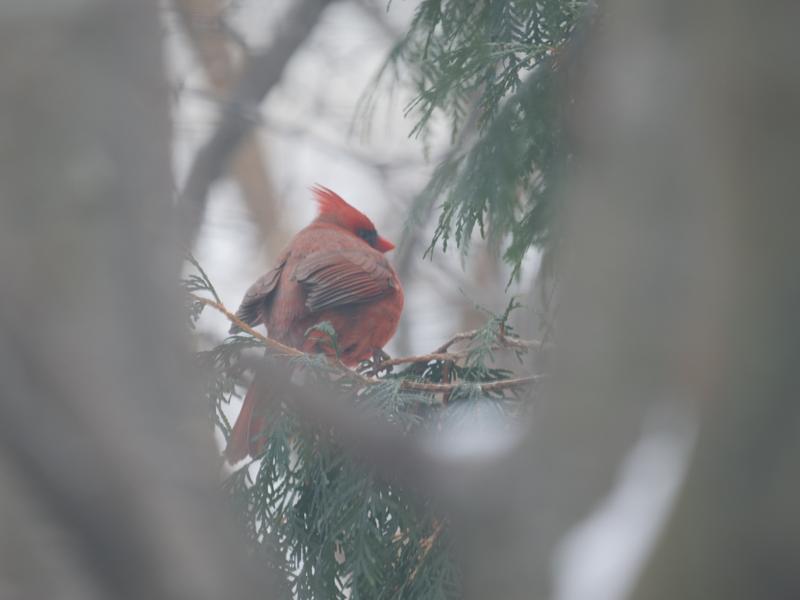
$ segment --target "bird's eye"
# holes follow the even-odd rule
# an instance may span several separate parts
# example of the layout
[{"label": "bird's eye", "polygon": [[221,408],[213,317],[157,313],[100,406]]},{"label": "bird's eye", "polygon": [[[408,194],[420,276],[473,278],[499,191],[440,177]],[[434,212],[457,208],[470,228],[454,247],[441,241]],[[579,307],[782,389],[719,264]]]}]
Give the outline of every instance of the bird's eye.
[{"label": "bird's eye", "polygon": [[376,232],[373,228],[372,230],[366,229],[358,229],[356,233],[361,238],[365,240],[370,246],[375,246],[378,237]]}]

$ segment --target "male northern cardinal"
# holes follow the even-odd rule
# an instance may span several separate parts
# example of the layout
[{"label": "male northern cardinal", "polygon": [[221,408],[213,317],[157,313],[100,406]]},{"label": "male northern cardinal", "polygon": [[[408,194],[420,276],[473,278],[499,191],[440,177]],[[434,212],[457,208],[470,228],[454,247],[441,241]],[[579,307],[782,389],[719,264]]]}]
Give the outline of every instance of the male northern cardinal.
[{"label": "male northern cardinal", "polygon": [[[347,366],[355,365],[379,352],[396,331],[404,300],[402,287],[395,271],[383,255],[394,248],[393,244],[378,235],[371,220],[329,189],[317,186],[313,191],[319,206],[318,216],[312,223],[295,235],[279,258],[277,266],[257,280],[247,291],[236,315],[249,325],[265,324],[269,335],[276,340],[307,352],[322,350],[329,355],[333,353],[332,347],[320,343],[325,336],[318,329],[305,334],[315,325],[328,320],[336,332],[340,360]],[[232,430],[225,453],[231,464],[249,455],[257,456],[266,444],[263,434],[266,421],[260,406],[268,382],[257,379],[248,390],[240,413]]]}]

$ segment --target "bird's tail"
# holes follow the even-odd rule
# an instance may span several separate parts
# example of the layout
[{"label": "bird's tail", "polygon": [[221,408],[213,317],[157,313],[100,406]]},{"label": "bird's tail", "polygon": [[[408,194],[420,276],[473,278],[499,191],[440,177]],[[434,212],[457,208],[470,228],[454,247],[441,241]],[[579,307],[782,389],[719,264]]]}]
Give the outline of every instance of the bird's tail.
[{"label": "bird's tail", "polygon": [[264,451],[267,441],[265,429],[267,424],[267,420],[264,414],[264,408],[267,403],[263,395],[270,388],[257,376],[248,389],[240,412],[232,429],[224,453],[228,461],[233,464],[249,456],[256,457]]}]

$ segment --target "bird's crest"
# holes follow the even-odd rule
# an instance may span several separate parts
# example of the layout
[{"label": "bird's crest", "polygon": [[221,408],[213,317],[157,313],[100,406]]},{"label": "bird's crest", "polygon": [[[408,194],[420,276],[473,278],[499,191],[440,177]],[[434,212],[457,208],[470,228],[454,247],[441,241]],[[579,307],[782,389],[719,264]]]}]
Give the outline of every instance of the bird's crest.
[{"label": "bird's crest", "polygon": [[320,209],[318,219],[333,222],[345,227],[354,232],[360,229],[371,230],[376,229],[368,217],[349,204],[337,194],[328,188],[318,185],[311,188]]}]

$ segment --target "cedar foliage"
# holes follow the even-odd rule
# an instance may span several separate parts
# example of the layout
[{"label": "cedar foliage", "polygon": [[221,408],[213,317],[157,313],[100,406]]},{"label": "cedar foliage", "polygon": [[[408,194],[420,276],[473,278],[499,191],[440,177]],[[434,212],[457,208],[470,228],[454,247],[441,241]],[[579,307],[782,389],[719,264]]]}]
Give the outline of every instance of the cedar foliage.
[{"label": "cedar foliage", "polygon": [[[505,256],[517,275],[525,251],[548,240],[553,182],[564,157],[557,81],[558,59],[586,3],[577,1],[422,0],[407,36],[391,53],[386,66],[410,65],[418,95],[406,110],[417,119],[412,133],[424,138],[436,111],[448,116],[454,145],[417,202],[417,210],[440,200],[438,225],[428,250],[454,242],[465,254],[475,229],[498,245],[506,241]],[[446,599],[459,597],[459,574],[451,553],[446,514],[434,503],[402,489],[340,448],[334,432],[302,422],[287,397],[270,410],[265,454],[235,471],[224,483],[231,503],[257,557],[286,574],[294,597],[302,599]],[[528,390],[484,391],[473,383],[508,379],[513,373],[490,366],[498,348],[513,332],[507,319],[517,305],[512,301],[502,315],[487,315],[487,325],[471,339],[460,362],[433,360],[381,373],[372,384],[344,375],[319,355],[290,359],[292,369],[302,371],[306,383],[324,385],[327,393],[343,395],[358,409],[397,427],[409,435],[422,435],[467,419],[482,420],[490,414],[512,418],[527,409]],[[197,354],[206,377],[205,393],[214,425],[226,439],[231,430],[225,411],[232,398],[241,398],[251,377],[242,353],[253,348],[267,349],[260,340],[243,331]],[[195,261],[183,285],[187,292],[220,300],[211,281]],[[403,389],[402,381],[460,384],[445,398],[438,394]],[[188,311],[193,326],[205,307],[190,296]],[[286,358],[270,357],[265,358],[286,370]]]},{"label": "cedar foliage", "polygon": [[[381,76],[408,72],[417,95],[406,107],[406,114],[416,120],[410,135],[425,137],[436,113],[444,114],[450,125],[453,146],[416,202],[416,214],[427,214],[432,203],[440,202],[438,224],[427,252],[431,253],[439,244],[444,252],[452,241],[465,255],[476,230],[497,249],[503,247],[503,257],[512,268],[512,277],[519,277],[522,260],[529,249],[544,246],[549,239],[554,188],[567,155],[561,116],[565,103],[561,92],[562,72],[568,57],[567,45],[580,19],[591,7],[591,0],[425,0],[418,7],[409,32],[389,56]],[[371,107],[373,96],[366,96],[364,106]]]},{"label": "cedar foliage", "polygon": [[[389,483],[382,475],[341,449],[332,431],[303,422],[292,409],[291,398],[286,398],[268,414],[267,445],[263,455],[234,471],[224,484],[238,518],[255,551],[267,563],[285,573],[296,598],[457,598],[459,574],[449,552],[446,518],[433,504]],[[514,339],[508,316],[518,305],[512,301],[504,314],[490,316],[484,328],[473,334],[466,356],[457,363],[435,360],[415,364],[379,376],[368,386],[356,377],[348,377],[321,356],[305,355],[291,359],[266,356],[266,360],[303,373],[305,386],[324,385],[325,393],[346,396],[358,412],[389,423],[408,434],[434,433],[465,419],[479,419],[489,411],[511,418],[526,409],[524,395],[506,391],[484,392],[470,383],[508,379],[512,372],[489,366],[502,339]],[[196,355],[205,376],[205,393],[215,427],[227,438],[232,428],[224,412],[232,398],[243,398],[248,381],[243,351],[254,348],[269,350],[260,340],[243,331]],[[219,298],[210,280],[193,258],[194,269],[183,282],[189,295],[189,314],[193,326],[206,308],[193,295]],[[402,381],[437,383],[460,382],[445,401],[437,394],[403,390]],[[525,350],[516,348],[518,359]]]}]

